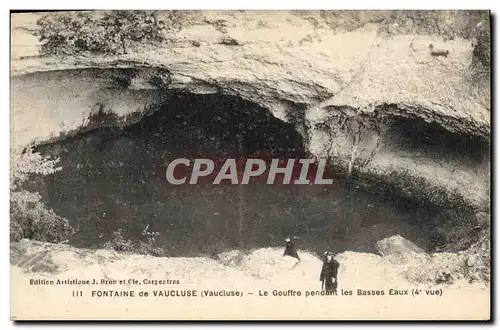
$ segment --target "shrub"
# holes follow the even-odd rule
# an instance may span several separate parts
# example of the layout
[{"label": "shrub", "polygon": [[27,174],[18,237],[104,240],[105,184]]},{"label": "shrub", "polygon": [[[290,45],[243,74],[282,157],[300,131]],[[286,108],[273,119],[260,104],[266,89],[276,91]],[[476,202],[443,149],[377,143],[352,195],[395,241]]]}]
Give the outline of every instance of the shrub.
[{"label": "shrub", "polygon": [[123,236],[122,229],[118,229],[112,233],[112,240],[109,241],[104,244],[104,248],[110,250],[114,250],[118,252],[131,252],[135,249],[133,249],[133,244],[131,240],[126,240]]},{"label": "shrub", "polygon": [[145,239],[145,241],[140,240],[139,247],[139,253],[142,254],[150,255],[155,256],[160,256],[163,254],[163,250],[159,247],[153,247],[157,237],[160,234],[157,232],[148,232],[146,227],[146,229],[142,232],[142,234]]},{"label": "shrub", "polygon": [[39,41],[43,42],[42,53],[53,55],[65,55],[86,53],[111,55],[116,54],[126,54],[129,48],[138,44],[142,47],[147,44],[154,45],[165,42],[170,33],[177,32],[182,28],[186,17],[185,13],[181,11],[167,11],[163,12],[142,10],[118,10],[101,13],[97,12],[76,12],[50,13],[37,20]]},{"label": "shrub", "polygon": [[123,232],[121,228],[113,232],[113,238],[109,241],[104,244],[104,248],[109,250],[113,250],[119,252],[129,252],[146,255],[159,256],[163,255],[163,249],[159,247],[154,247],[156,239],[159,234],[158,232],[151,232],[147,231],[149,225],[141,232],[145,240],[140,240],[138,244],[134,244],[131,240],[128,240],[123,237]]},{"label": "shrub", "polygon": [[74,53],[75,51],[101,49],[105,46],[103,30],[99,29],[95,26],[95,21],[89,13],[81,12],[73,14],[63,13],[49,14],[44,16],[37,21],[39,29],[37,32],[40,42],[44,42],[41,49],[43,54],[53,54],[57,55]]},{"label": "shrub", "polygon": [[31,148],[27,148],[22,152],[13,152],[11,158],[10,181],[10,237],[11,241],[16,241],[25,238],[56,243],[66,240],[73,235],[74,231],[67,220],[57,215],[42,202],[40,194],[35,192],[30,192],[22,188],[22,184],[29,179],[31,175],[35,174],[40,175],[45,175],[52,174],[62,168],[56,166],[58,159],[50,159],[47,157],[43,157],[38,153],[34,153]]}]

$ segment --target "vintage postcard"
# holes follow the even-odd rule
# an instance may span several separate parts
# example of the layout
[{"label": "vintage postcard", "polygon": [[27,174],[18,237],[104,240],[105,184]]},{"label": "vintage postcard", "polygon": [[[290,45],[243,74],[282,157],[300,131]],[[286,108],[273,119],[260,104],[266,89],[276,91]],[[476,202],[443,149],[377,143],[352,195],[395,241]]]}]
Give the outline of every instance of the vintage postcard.
[{"label": "vintage postcard", "polygon": [[297,11],[275,10],[136,10],[11,12],[10,143],[10,234],[11,320],[490,320],[491,95],[491,11],[443,10],[323,10]]}]

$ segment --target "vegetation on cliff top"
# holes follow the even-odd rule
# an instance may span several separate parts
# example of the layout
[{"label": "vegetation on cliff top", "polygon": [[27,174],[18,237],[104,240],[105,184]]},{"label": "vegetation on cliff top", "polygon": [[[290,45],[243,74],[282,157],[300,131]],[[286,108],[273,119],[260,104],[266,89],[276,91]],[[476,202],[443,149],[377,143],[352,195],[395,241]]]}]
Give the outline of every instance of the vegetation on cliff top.
[{"label": "vegetation on cliff top", "polygon": [[[111,11],[50,13],[43,16],[37,21],[38,29],[36,33],[43,45],[42,50],[43,54],[60,55],[78,54],[86,52],[97,54],[126,54],[129,48],[133,48],[139,44],[143,47],[146,45],[157,46],[168,42],[169,37],[190,25],[204,23],[211,24],[219,31],[226,31],[220,26],[225,26],[225,19],[214,20],[203,19],[203,11],[164,10],[115,10]],[[379,35],[388,36],[400,34],[440,35],[445,41],[461,38],[471,41],[475,46],[473,57],[474,63],[484,68],[490,67],[490,11],[426,10],[386,10],[374,11],[350,10],[323,10],[319,12],[320,20],[334,31],[339,32],[353,31],[362,28],[368,24],[376,24]],[[308,20],[316,26],[320,23],[316,17],[309,17],[314,11],[291,11]]]},{"label": "vegetation on cliff top", "polygon": [[[411,68],[406,61],[397,62],[398,56],[388,57],[391,67],[371,65],[369,72],[373,75],[391,81],[382,83],[389,86],[398,85],[390,95],[398,94],[401,90],[408,99],[413,92],[427,100],[439,99],[439,104],[448,104],[457,109],[474,112],[476,107],[490,109],[490,74],[491,58],[490,11],[456,11],[395,10],[393,11],[291,11],[292,14],[311,23],[315,32],[317,27],[322,27],[323,31],[332,30],[336,33],[357,31],[369,25],[376,29],[380,37],[411,35],[418,36],[426,35],[439,36],[445,42],[459,38],[469,40],[473,46],[471,61],[467,60],[463,67],[457,66],[453,60],[454,52],[444,66],[436,66],[434,72],[443,72],[435,75],[428,74],[424,63]],[[220,33],[219,43],[227,45],[241,45],[240,41],[231,37],[234,31],[248,29],[248,18],[239,12],[226,12],[215,15],[209,12],[197,11],[123,11],[67,12],[46,14],[39,19],[34,30],[41,44],[41,54],[49,56],[65,56],[94,55],[110,57],[124,55],[138,55],[153,50],[164,50],[173,48],[175,43],[189,40],[186,36],[179,33],[183,29],[197,25],[213,28]],[[356,98],[370,102],[374,99],[380,99],[375,91],[379,89],[380,82],[364,74],[365,69],[361,69],[360,77],[351,80],[360,86],[358,93],[348,88],[347,96],[340,92],[337,99],[346,104],[360,103]],[[404,80],[392,79],[390,72],[405,72],[410,71]],[[415,87],[413,80],[420,80],[423,75],[428,75],[426,86]],[[314,32],[307,36],[312,42],[320,37]],[[456,87],[456,77],[450,77],[457,70],[461,81]],[[200,40],[191,40],[194,47],[201,47]],[[366,87],[369,91],[363,90],[362,86],[372,83],[376,85]],[[467,90],[465,94],[457,93],[459,89]],[[226,44],[227,39],[234,41]],[[376,56],[386,56],[382,53]],[[377,67],[384,72],[378,72]]]},{"label": "vegetation on cliff top", "polygon": [[127,54],[130,48],[134,49],[138,44],[142,47],[146,45],[157,45],[167,41],[170,34],[178,32],[187,21],[187,14],[178,10],[164,11],[128,10],[114,10],[97,14],[90,12],[77,12],[51,13],[40,18],[37,22],[39,28],[36,32],[42,44],[42,53],[53,55],[73,55],[85,53],[96,54]]}]

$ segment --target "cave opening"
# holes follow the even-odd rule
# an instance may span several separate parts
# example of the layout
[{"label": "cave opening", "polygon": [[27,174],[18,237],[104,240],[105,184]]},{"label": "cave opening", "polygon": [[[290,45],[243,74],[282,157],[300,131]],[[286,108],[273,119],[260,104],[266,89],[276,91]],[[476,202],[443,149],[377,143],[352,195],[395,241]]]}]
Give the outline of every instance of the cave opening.
[{"label": "cave opening", "polygon": [[434,160],[443,160],[455,165],[459,165],[467,167],[476,167],[489,161],[490,157],[490,145],[489,141],[481,137],[468,134],[462,134],[450,131],[435,122],[427,122],[420,118],[409,117],[390,120],[387,125],[386,138],[386,144],[400,152],[404,151]]},{"label": "cave opening", "polygon": [[348,184],[340,179],[328,186],[308,185],[217,185],[205,184],[172,186],[164,183],[165,163],[177,158],[204,158],[219,159],[260,154],[282,159],[309,157],[303,137],[292,123],[286,123],[274,117],[269,110],[239,98],[220,94],[204,94],[174,93],[169,99],[139,121],[126,127],[101,127],[37,147],[42,154],[60,157],[62,170],[41,179],[37,189],[42,194],[44,202],[58,214],[68,219],[78,231],[69,243],[74,246],[91,248],[100,247],[112,238],[115,231],[121,228],[125,238],[135,241],[141,240],[144,229],[160,233],[156,243],[170,256],[190,256],[209,255],[231,249],[282,246],[285,236],[299,236],[298,247],[320,254],[327,249],[337,253],[347,250],[361,252],[376,252],[375,242],[398,233],[425,249],[433,248],[429,234],[443,215],[442,210],[389,193],[377,193]]}]

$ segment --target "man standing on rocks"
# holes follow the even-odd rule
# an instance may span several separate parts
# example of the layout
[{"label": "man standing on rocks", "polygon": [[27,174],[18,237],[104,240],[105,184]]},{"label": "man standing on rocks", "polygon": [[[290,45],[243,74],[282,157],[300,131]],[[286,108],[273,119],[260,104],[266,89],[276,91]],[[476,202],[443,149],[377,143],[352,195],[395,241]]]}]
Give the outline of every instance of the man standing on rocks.
[{"label": "man standing on rocks", "polygon": [[335,293],[336,295],[338,284],[337,274],[338,275],[339,262],[333,258],[333,253],[329,252],[324,252],[324,259],[322,269],[320,275],[320,280],[322,283],[322,290],[326,290],[328,292]]}]

